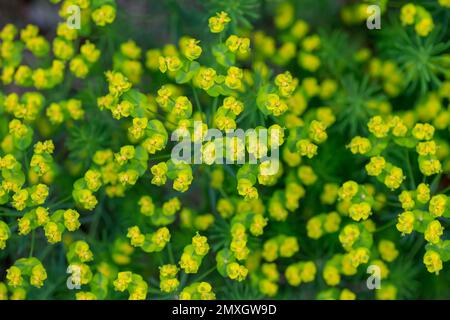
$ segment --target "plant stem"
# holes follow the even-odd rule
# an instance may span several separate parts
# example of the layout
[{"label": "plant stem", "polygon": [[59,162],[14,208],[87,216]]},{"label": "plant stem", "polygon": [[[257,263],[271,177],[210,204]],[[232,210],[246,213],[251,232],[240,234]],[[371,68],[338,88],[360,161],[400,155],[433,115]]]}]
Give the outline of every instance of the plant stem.
[{"label": "plant stem", "polygon": [[410,185],[413,191],[414,190],[416,189],[416,185],[414,177],[412,168],[410,159],[409,152],[408,150],[405,151],[407,160],[407,165],[408,173],[410,177]]},{"label": "plant stem", "polygon": [[71,199],[72,199],[72,195],[71,194],[66,197],[50,205],[49,208],[52,209],[62,204]]},{"label": "plant stem", "polygon": [[192,87],[193,93],[195,101],[195,102],[200,113],[203,113],[199,98],[198,93],[195,87],[193,85]]},{"label": "plant stem", "polygon": [[171,243],[169,242],[167,246],[169,255],[169,260],[171,264],[174,264],[175,262],[172,249]]},{"label": "plant stem", "polygon": [[167,159],[171,157],[171,154],[163,154],[165,155],[161,155],[154,157],[150,157],[149,160],[158,160]]},{"label": "plant stem", "polygon": [[32,231],[31,244],[29,256],[31,258],[33,255],[35,243],[35,230]]},{"label": "plant stem", "polygon": [[216,270],[217,268],[218,267],[214,266],[211,268],[203,274],[201,275],[197,278],[196,278],[194,282],[198,282],[200,281]]},{"label": "plant stem", "polygon": [[0,212],[0,216],[11,217],[19,217],[23,216],[18,212],[8,211],[2,211],[4,212]]},{"label": "plant stem", "polygon": [[446,187],[446,188],[439,192],[439,193],[444,194],[448,192],[449,190],[450,192],[450,185]]},{"label": "plant stem", "polygon": [[213,103],[210,117],[208,125],[212,127],[214,116],[215,115],[218,103],[218,97],[215,97],[213,101]]},{"label": "plant stem", "polygon": [[396,224],[397,221],[396,220],[392,220],[392,221],[384,225],[379,228],[378,228],[374,231],[375,233],[378,232],[382,231]]}]

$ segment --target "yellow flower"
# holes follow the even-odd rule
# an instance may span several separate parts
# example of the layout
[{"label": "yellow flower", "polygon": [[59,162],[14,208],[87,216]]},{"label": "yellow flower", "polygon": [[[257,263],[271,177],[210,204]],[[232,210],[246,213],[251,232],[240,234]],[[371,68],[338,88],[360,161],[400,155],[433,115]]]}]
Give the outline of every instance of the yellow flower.
[{"label": "yellow flower", "polygon": [[281,244],[279,248],[279,252],[281,257],[290,257],[294,255],[295,253],[299,251],[299,247],[298,242],[296,237],[287,237]]},{"label": "yellow flower", "polygon": [[375,156],[370,158],[370,161],[365,167],[366,170],[368,175],[373,176],[378,176],[382,173],[386,166],[386,162],[384,158],[380,156]]},{"label": "yellow flower", "polygon": [[438,3],[443,7],[445,7],[450,8],[450,1],[448,0],[438,0]]},{"label": "yellow flower", "polygon": [[53,51],[56,57],[62,60],[66,60],[70,59],[73,55],[74,53],[74,49],[72,43],[64,39],[60,38],[55,38],[53,42]]},{"label": "yellow flower", "polygon": [[9,285],[14,288],[21,286],[23,282],[22,273],[21,269],[15,266],[13,266],[6,270],[6,278],[8,281],[8,285]]},{"label": "yellow flower", "polygon": [[416,195],[418,201],[424,204],[428,202],[430,199],[430,194],[431,192],[429,186],[424,183],[422,183],[417,186]]},{"label": "yellow flower", "polygon": [[[201,68],[200,70],[195,77],[194,80],[199,87],[204,90],[208,90],[213,86],[215,82],[216,76],[217,75],[215,70],[211,68]],[[226,99],[229,98],[228,96]]]},{"label": "yellow flower", "polygon": [[396,250],[395,245],[392,241],[386,240],[381,240],[378,245],[378,250],[380,254],[382,259],[388,262],[390,262],[394,261],[397,257],[399,253],[397,249]]},{"label": "yellow flower", "polygon": [[95,45],[89,42],[89,40],[88,40],[80,47],[80,51],[85,60],[91,63],[95,63],[98,59],[100,55],[100,50],[96,49]]},{"label": "yellow flower", "polygon": [[376,290],[376,299],[381,300],[395,300],[397,296],[397,289],[394,285],[390,284],[383,284],[379,290]]},{"label": "yellow flower", "polygon": [[416,33],[423,37],[424,37],[428,36],[431,31],[433,30],[434,26],[434,25],[433,21],[431,17],[424,17],[426,18],[422,18],[419,22],[416,23],[415,28]]},{"label": "yellow flower", "polygon": [[21,235],[25,235],[29,234],[32,229],[31,228],[31,221],[30,219],[26,217],[21,217],[23,218],[18,219],[18,224],[19,234]]},{"label": "yellow flower", "polygon": [[90,292],[79,292],[77,293],[76,294],[76,300],[97,300],[97,296],[94,293]]},{"label": "yellow flower", "polygon": [[193,179],[192,173],[189,171],[182,171],[184,172],[180,172],[174,181],[173,186],[174,190],[181,192],[184,192],[188,190],[191,183],[192,183]]},{"label": "yellow flower", "polygon": [[317,151],[318,147],[309,140],[307,139],[302,139],[297,142],[297,148],[299,149],[300,155],[305,156],[306,156],[311,159],[312,158],[317,154]]},{"label": "yellow flower", "polygon": [[133,246],[137,247],[141,247],[144,243],[145,239],[145,235],[141,233],[141,232],[138,226],[135,226],[128,229],[127,237],[130,238],[131,244]]},{"label": "yellow flower", "polygon": [[139,201],[138,203],[140,207],[140,211],[143,215],[147,216],[151,216],[154,214],[155,210],[155,206],[151,197],[149,196],[142,196]]},{"label": "yellow flower", "polygon": [[306,185],[310,185],[314,184],[317,180],[318,178],[316,174],[314,173],[313,169],[309,166],[300,166],[297,172],[299,178],[302,183]]},{"label": "yellow flower", "polygon": [[163,73],[165,73],[168,69],[168,71],[173,72],[177,71],[182,68],[183,64],[181,60],[176,56],[169,56],[165,57],[161,56],[159,58],[159,70]]},{"label": "yellow flower", "polygon": [[356,294],[349,290],[345,288],[341,291],[339,299],[342,300],[355,300],[356,298]]},{"label": "yellow flower", "polygon": [[238,181],[238,185],[237,187],[239,195],[240,195],[244,196],[246,200],[258,199],[258,192],[257,190],[249,180],[245,179],[239,179]]},{"label": "yellow flower", "polygon": [[428,155],[432,155],[436,154],[437,148],[435,141],[431,140],[432,141],[423,142],[419,142],[416,147],[416,150],[418,154],[424,156]]},{"label": "yellow flower", "polygon": [[85,78],[89,71],[89,67],[88,66],[83,59],[79,56],[77,56],[70,61],[69,68],[70,70],[76,77],[81,78]]},{"label": "yellow flower", "polygon": [[363,137],[357,136],[352,139],[352,140],[348,146],[347,144],[347,148],[351,148],[350,149],[353,154],[365,154],[371,150],[371,144],[369,139]]},{"label": "yellow flower", "polygon": [[412,134],[416,139],[421,140],[430,140],[434,137],[435,128],[431,125],[427,123],[421,124],[423,123],[417,123],[412,130]]},{"label": "yellow flower", "polygon": [[378,138],[383,138],[387,136],[390,128],[388,124],[384,122],[384,121],[381,116],[375,116],[370,119],[368,123],[368,130]]},{"label": "yellow flower", "polygon": [[342,200],[351,200],[357,193],[359,189],[359,187],[357,183],[353,181],[346,181],[339,190],[338,192],[339,196]]},{"label": "yellow flower", "polygon": [[447,209],[448,202],[448,198],[447,196],[443,194],[439,194],[432,197],[429,204],[429,211],[434,217],[438,217],[442,216]]},{"label": "yellow flower", "polygon": [[241,38],[235,35],[231,35],[226,41],[225,43],[229,50],[234,53],[238,51],[239,53],[244,54],[248,53],[250,48],[250,39],[246,38]]},{"label": "yellow flower", "polygon": [[239,67],[231,66],[233,67],[228,68],[226,77],[225,78],[225,84],[231,89],[237,89],[241,88],[242,84],[243,73],[242,69],[238,68]]},{"label": "yellow flower", "polygon": [[32,268],[30,278],[30,284],[38,288],[40,288],[43,286],[43,282],[47,279],[47,275],[46,271],[42,265],[40,263]]},{"label": "yellow flower", "polygon": [[275,78],[275,85],[277,86],[281,96],[286,97],[288,97],[292,95],[292,94],[295,90],[298,84],[298,80],[292,77],[291,73],[287,71],[285,73],[277,75]]},{"label": "yellow flower", "polygon": [[71,209],[64,211],[64,224],[68,231],[72,231],[71,232],[76,230],[80,227],[80,223],[78,220],[79,216],[80,216],[78,212],[72,209]]},{"label": "yellow flower", "polygon": [[197,233],[192,239],[192,244],[194,248],[196,254],[199,255],[203,256],[207,254],[209,250],[209,246],[207,242],[207,238],[205,236],[201,236]]},{"label": "yellow flower", "polygon": [[167,164],[164,161],[160,163],[152,166],[151,168],[151,172],[154,176],[152,179],[151,183],[159,186],[165,184],[167,177],[166,175],[168,170]]},{"label": "yellow flower", "polygon": [[409,3],[401,7],[401,14],[400,18],[402,22],[403,25],[410,25],[414,24],[415,17],[416,13],[416,8],[414,4],[410,3]]},{"label": "yellow flower", "polygon": [[347,224],[340,233],[339,236],[339,240],[345,250],[350,251],[354,243],[359,239],[360,235],[360,231],[357,225],[355,224]]},{"label": "yellow flower", "polygon": [[235,98],[236,97],[226,97],[223,102],[223,107],[230,110],[236,115],[238,115],[243,111],[244,107],[243,103]]},{"label": "yellow flower", "polygon": [[415,206],[415,201],[414,201],[412,192],[404,190],[401,193],[399,196],[399,201],[401,202],[403,210],[412,210]]},{"label": "yellow flower", "polygon": [[62,228],[57,224],[55,222],[49,221],[44,226],[45,235],[49,243],[53,244],[61,241],[62,235]]},{"label": "yellow flower", "polygon": [[91,13],[91,17],[95,24],[102,27],[108,24],[110,24],[115,20],[116,14],[116,10],[113,6],[106,4],[95,10]]},{"label": "yellow flower", "polygon": [[13,24],[9,23],[3,27],[3,28],[0,33],[0,38],[4,41],[13,41],[18,32],[16,27]]},{"label": "yellow flower", "polygon": [[120,46],[120,50],[123,55],[130,59],[139,59],[141,56],[141,48],[139,48],[133,40],[128,40],[128,41],[121,44]]},{"label": "yellow flower", "polygon": [[397,167],[393,167],[388,173],[385,178],[384,182],[386,186],[392,190],[398,189],[401,185],[405,178],[403,174],[403,170],[401,168]]},{"label": "yellow flower", "polygon": [[242,266],[235,262],[234,262],[227,264],[226,271],[229,278],[233,280],[242,281],[246,279],[248,273],[248,269],[244,266]]},{"label": "yellow flower", "polygon": [[326,131],[325,132],[326,126],[321,122],[316,120],[312,120],[309,126],[309,137],[315,142],[320,144],[320,143],[324,142],[327,138],[328,137]]},{"label": "yellow flower", "polygon": [[115,72],[108,71],[105,73],[109,86],[109,90],[112,95],[116,97],[127,91],[131,88],[131,84],[128,80],[123,74],[119,72]]},{"label": "yellow flower", "polygon": [[274,22],[275,24],[278,29],[285,29],[289,27],[292,24],[295,17],[295,12],[294,8],[292,4],[288,2],[283,2],[285,3],[281,3],[276,9],[276,13],[275,15]]},{"label": "yellow flower", "polygon": [[364,264],[368,262],[370,257],[370,253],[368,249],[364,247],[361,247],[351,251],[349,254],[351,261],[352,265],[356,268],[361,264]]},{"label": "yellow flower", "polygon": [[128,271],[124,272],[119,272],[117,278],[113,283],[115,290],[120,291],[125,291],[128,287],[130,283],[131,285],[132,279],[132,273]]},{"label": "yellow flower", "polygon": [[331,265],[326,265],[323,271],[323,277],[327,285],[331,286],[335,286],[339,284],[341,279],[340,277],[339,270],[335,267]]},{"label": "yellow flower", "polygon": [[195,60],[199,58],[202,52],[202,49],[198,44],[200,41],[193,38],[184,37],[180,39],[180,50],[185,57],[189,60],[191,61]]}]

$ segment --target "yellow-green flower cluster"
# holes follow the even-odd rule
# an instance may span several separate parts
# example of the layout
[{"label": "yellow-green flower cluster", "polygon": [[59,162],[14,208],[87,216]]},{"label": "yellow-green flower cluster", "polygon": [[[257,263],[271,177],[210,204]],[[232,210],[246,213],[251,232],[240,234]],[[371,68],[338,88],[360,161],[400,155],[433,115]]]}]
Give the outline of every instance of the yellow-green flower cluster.
[{"label": "yellow-green flower cluster", "polygon": [[166,264],[168,265],[164,265],[159,268],[160,272],[160,288],[162,292],[164,292],[168,293],[173,292],[177,290],[179,285],[179,281],[177,278],[178,269],[176,265]]},{"label": "yellow-green flower cluster", "polygon": [[422,37],[427,37],[434,27],[433,19],[430,13],[423,7],[419,5],[416,5],[412,3],[409,3],[402,6],[400,14],[400,19],[403,25],[407,26],[414,25],[414,29],[417,34]]},{"label": "yellow-green flower cluster", "polygon": [[308,220],[306,227],[308,237],[313,239],[317,239],[321,238],[324,234],[328,234],[337,232],[340,228],[341,219],[340,215],[336,212],[331,212],[327,214],[320,214],[313,217]]},{"label": "yellow-green flower cluster", "polygon": [[263,246],[263,250],[262,255],[265,260],[269,262],[272,262],[279,258],[289,258],[299,251],[299,246],[297,238],[293,236],[280,235],[266,241]]},{"label": "yellow-green flower cluster", "polygon": [[338,192],[342,210],[346,214],[351,218],[356,221],[364,220],[368,219],[372,212],[372,205],[375,203],[373,198],[365,186],[360,185],[354,181],[351,180],[344,183],[340,188]]},{"label": "yellow-green flower cluster", "polygon": [[444,217],[448,217],[450,210],[448,197],[443,194],[436,194],[432,196],[428,185],[423,183],[418,185],[416,191],[403,191],[399,196],[399,200],[404,210],[398,217],[398,221],[395,227],[404,235],[416,231],[424,234],[424,238],[428,243],[426,247],[426,252],[423,261],[429,272],[438,274],[442,267],[442,261],[448,261],[449,257],[445,251],[449,244],[448,240],[442,240],[441,237],[444,232],[444,228],[438,218]]},{"label": "yellow-green flower cluster", "polygon": [[207,282],[194,282],[188,286],[184,287],[182,291],[180,292],[179,297],[180,300],[215,300],[216,298],[215,294],[212,289],[212,286]]},{"label": "yellow-green flower cluster", "polygon": [[[13,296],[16,295],[15,299],[19,299],[21,300],[26,298],[26,291],[29,286],[33,286],[37,288],[41,288],[44,284],[44,282],[47,278],[47,273],[44,267],[40,261],[37,258],[32,257],[28,258],[22,258],[17,260],[11,267],[6,270],[6,278],[8,286],[13,289]],[[18,293],[17,289],[22,289]]]},{"label": "yellow-green flower cluster", "polygon": [[128,229],[127,237],[130,238],[130,242],[132,246],[136,247],[140,247],[143,251],[148,252],[158,252],[162,251],[170,240],[171,236],[168,228],[164,227],[158,229],[152,233],[143,234],[140,230],[138,226],[133,226]]},{"label": "yellow-green flower cluster", "polygon": [[285,277],[289,285],[296,287],[303,283],[309,283],[315,280],[317,269],[315,264],[311,261],[299,262],[290,265],[286,268],[285,273]]},{"label": "yellow-green flower cluster", "polygon": [[186,274],[197,273],[201,264],[203,259],[209,251],[210,247],[205,236],[201,236],[198,232],[192,239],[192,243],[184,247],[182,255],[181,255],[179,263],[180,267]]}]

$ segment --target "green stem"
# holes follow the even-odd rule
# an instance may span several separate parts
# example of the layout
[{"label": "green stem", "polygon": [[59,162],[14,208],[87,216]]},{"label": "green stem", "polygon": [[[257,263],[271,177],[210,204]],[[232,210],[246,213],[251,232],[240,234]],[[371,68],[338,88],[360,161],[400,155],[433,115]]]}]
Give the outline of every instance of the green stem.
[{"label": "green stem", "polygon": [[402,208],[401,204],[393,202],[388,201],[385,203],[389,206],[390,206],[398,208]]},{"label": "green stem", "polygon": [[9,212],[4,211],[2,212],[0,212],[0,216],[9,217],[20,217],[23,215],[18,212],[8,211]]},{"label": "green stem", "polygon": [[220,188],[218,189],[223,198],[229,199],[228,198],[228,196],[223,189],[224,188]]},{"label": "green stem", "polygon": [[433,195],[436,191],[438,187],[441,180],[441,178],[442,174],[437,174],[439,175],[436,175],[430,185],[431,192]]},{"label": "green stem", "polygon": [[167,246],[168,250],[169,258],[169,260],[171,264],[175,264],[175,262],[172,249],[171,243],[169,242]]},{"label": "green stem", "polygon": [[148,292],[154,294],[161,295],[164,293],[159,290],[151,287],[150,287],[148,288]]},{"label": "green stem", "polygon": [[408,150],[405,151],[407,160],[407,165],[408,173],[410,177],[410,185],[413,191],[414,190],[416,189],[416,185],[414,177],[412,168],[410,159],[409,152]]},{"label": "green stem", "polygon": [[54,208],[72,199],[72,195],[71,194],[66,197],[54,203],[49,206],[50,209]]},{"label": "green stem", "polygon": [[210,274],[216,270],[218,269],[216,268],[218,267],[214,266],[213,267],[206,271],[206,272],[195,279],[194,282],[198,282],[202,280],[208,276]]},{"label": "green stem", "polygon": [[439,193],[444,194],[448,192],[449,190],[450,192],[450,185],[446,187],[446,188],[439,192]]},{"label": "green stem", "polygon": [[396,224],[397,221],[395,220],[392,221],[384,225],[379,228],[378,228],[373,232],[379,232],[384,230]]},{"label": "green stem", "polygon": [[421,248],[423,244],[424,240],[424,238],[423,237],[419,237],[416,241],[413,247],[410,251],[408,256],[409,260],[413,259],[417,253]]},{"label": "green stem", "polygon": [[218,103],[218,97],[215,97],[213,101],[213,103],[210,117],[208,125],[211,127],[212,127],[213,123],[214,115],[215,115]]},{"label": "green stem", "polygon": [[24,164],[27,174],[29,171],[29,162],[27,152],[28,151],[24,150],[23,155],[24,160]]},{"label": "green stem", "polygon": [[165,154],[163,155],[162,155],[154,157],[150,157],[149,160],[158,160],[167,159],[171,157],[171,154]]}]

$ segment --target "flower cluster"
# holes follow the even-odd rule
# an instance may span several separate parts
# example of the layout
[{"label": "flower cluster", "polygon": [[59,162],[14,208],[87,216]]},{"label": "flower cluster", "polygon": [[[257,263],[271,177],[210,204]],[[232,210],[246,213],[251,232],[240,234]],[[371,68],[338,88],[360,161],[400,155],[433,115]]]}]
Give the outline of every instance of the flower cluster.
[{"label": "flower cluster", "polygon": [[[0,184],[0,299],[74,298],[80,300],[113,299],[169,299],[192,300],[231,299],[378,299],[435,298],[440,291],[428,289],[448,286],[450,195],[450,56],[449,31],[444,27],[450,8],[449,0],[407,2],[399,6],[387,0],[378,3],[384,27],[375,38],[365,24],[370,15],[369,2],[335,3],[329,8],[336,16],[326,29],[305,17],[303,1],[264,2],[264,18],[274,22],[255,30],[247,17],[254,1],[235,1],[235,5],[211,3],[213,13],[184,29],[180,16],[170,20],[170,41],[150,28],[151,41],[145,38],[139,20],[113,0],[50,0],[59,7],[60,22],[51,30],[26,23],[22,29],[10,23],[0,26]],[[380,287],[373,291],[368,280],[372,269],[378,272]],[[323,14],[325,8],[310,8],[312,13]],[[365,31],[352,36],[359,26]]]}]

